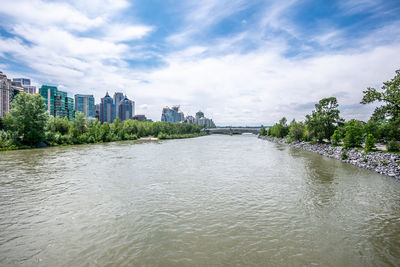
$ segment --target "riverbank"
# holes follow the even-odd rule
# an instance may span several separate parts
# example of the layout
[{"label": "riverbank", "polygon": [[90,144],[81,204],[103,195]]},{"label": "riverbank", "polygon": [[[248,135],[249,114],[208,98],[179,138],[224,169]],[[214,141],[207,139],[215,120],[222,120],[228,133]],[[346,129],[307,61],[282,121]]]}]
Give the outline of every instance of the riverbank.
[{"label": "riverbank", "polygon": [[395,178],[400,180],[400,155],[391,153],[377,152],[370,152],[366,154],[361,150],[354,148],[347,150],[340,146],[334,147],[327,144],[313,144],[309,142],[297,142],[287,143],[286,139],[274,138],[275,137],[259,136],[260,139],[280,144],[288,145],[299,149],[316,153],[328,157],[343,161],[344,162],[385,175]]},{"label": "riverbank", "polygon": [[194,138],[204,136],[208,134],[204,132],[199,132],[201,133],[185,134],[174,134],[168,135],[164,134],[160,134],[156,137],[151,136],[136,138],[138,137],[128,139],[116,140],[97,142],[74,143],[68,144],[69,143],[57,144],[52,144],[40,143],[42,144],[36,147],[22,146],[20,146],[0,147],[0,152],[4,151],[17,150],[24,150],[44,148],[50,147],[65,146],[78,145],[91,144],[108,143],[112,142],[131,141],[157,141],[164,140],[181,139]]}]

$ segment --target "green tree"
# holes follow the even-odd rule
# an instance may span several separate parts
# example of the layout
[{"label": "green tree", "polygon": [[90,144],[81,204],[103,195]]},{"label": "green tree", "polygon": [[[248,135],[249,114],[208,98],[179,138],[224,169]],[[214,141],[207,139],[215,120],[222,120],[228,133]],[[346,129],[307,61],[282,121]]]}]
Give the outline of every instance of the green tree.
[{"label": "green tree", "polygon": [[400,113],[400,70],[397,70],[395,77],[390,80],[391,81],[384,82],[380,92],[377,89],[369,87],[366,91],[363,91],[364,95],[362,99],[361,104],[367,104],[372,103],[376,101],[385,103],[385,105],[376,108],[373,115],[377,118],[389,117],[391,120],[396,121],[399,119]]},{"label": "green tree", "polygon": [[361,146],[362,141],[363,137],[363,123],[357,120],[350,120],[350,121],[346,123],[345,129],[344,144],[346,148],[355,147],[357,147]]},{"label": "green tree", "polygon": [[22,144],[32,146],[37,146],[40,142],[44,141],[45,133],[45,127],[48,116],[46,112],[46,108],[44,100],[42,96],[38,95],[31,95],[23,92],[18,94],[15,98],[12,103],[12,108],[10,112],[12,124],[17,133],[20,138]]},{"label": "green tree", "polygon": [[298,141],[303,139],[305,128],[305,124],[302,122],[296,122],[294,118],[289,127],[289,134],[292,139]]},{"label": "green tree", "polygon": [[341,142],[343,135],[342,131],[338,129],[336,129],[330,139],[332,145],[337,146]]},{"label": "green tree", "polygon": [[306,115],[306,123],[311,133],[312,137],[316,138],[320,143],[325,139],[329,139],[337,128],[343,121],[340,117],[340,112],[338,109],[338,105],[336,97],[330,97],[321,99],[318,104],[315,105],[315,109],[311,115]]},{"label": "green tree", "polygon": [[375,148],[375,139],[373,135],[372,134],[368,134],[365,141],[365,151],[368,152]]},{"label": "green tree", "polygon": [[265,128],[263,126],[260,133],[260,136],[264,136],[267,135],[267,132]]}]

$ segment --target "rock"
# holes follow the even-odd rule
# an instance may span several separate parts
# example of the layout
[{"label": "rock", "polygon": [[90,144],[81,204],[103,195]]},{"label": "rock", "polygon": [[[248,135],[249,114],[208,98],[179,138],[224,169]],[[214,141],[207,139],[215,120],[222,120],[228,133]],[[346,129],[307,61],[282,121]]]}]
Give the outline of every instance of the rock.
[{"label": "rock", "polygon": [[[400,156],[396,154],[379,152],[371,152],[366,154],[354,148],[347,151],[347,159],[342,161],[356,166],[362,168],[374,171],[400,180],[400,165],[397,163],[400,162]],[[261,139],[280,144],[284,144],[300,149],[307,151],[313,152],[328,157],[336,159],[341,160],[341,156],[343,147],[333,147],[329,145],[325,144],[312,144],[308,142],[297,142],[287,143],[286,139],[273,138],[273,137],[260,136],[259,138]]]}]

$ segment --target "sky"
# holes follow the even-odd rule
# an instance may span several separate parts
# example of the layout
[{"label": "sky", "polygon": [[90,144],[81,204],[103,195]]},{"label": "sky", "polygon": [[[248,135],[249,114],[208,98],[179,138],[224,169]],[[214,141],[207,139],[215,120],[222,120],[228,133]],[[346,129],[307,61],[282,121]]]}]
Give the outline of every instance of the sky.
[{"label": "sky", "polygon": [[88,0],[51,1],[37,0],[0,0],[0,70],[9,77],[27,77],[39,88],[42,84],[58,86],[60,90],[67,91],[72,98],[74,94],[94,94],[97,104],[107,91],[112,95],[119,90],[136,102],[136,114],[144,114],[152,120],[160,121],[163,106],[180,105],[185,115],[193,115],[200,109],[218,125],[271,125],[284,116],[289,120],[303,120],[314,108],[314,104],[324,97],[337,96],[342,118],[368,120],[375,105],[359,105],[364,90],[368,87],[380,88],[383,82],[394,77],[396,69],[400,69],[400,0],[339,0],[335,1],[283,0]]}]

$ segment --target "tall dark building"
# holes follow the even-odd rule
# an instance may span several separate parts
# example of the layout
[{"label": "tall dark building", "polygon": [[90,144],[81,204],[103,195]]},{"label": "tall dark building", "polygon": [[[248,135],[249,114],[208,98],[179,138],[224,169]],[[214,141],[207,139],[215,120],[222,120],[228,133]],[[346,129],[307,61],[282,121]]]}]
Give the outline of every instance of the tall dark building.
[{"label": "tall dark building", "polygon": [[133,102],[126,97],[128,96],[125,96],[120,102],[118,106],[118,111],[119,117],[121,121],[132,119],[133,115]]},{"label": "tall dark building", "polygon": [[119,106],[121,102],[124,98],[124,96],[122,92],[115,92],[113,98],[114,102],[116,111],[115,117],[118,118],[119,116]]},{"label": "tall dark building", "polygon": [[100,109],[100,120],[102,123],[105,122],[111,123],[114,121],[116,112],[115,105],[113,99],[109,96],[108,92],[107,92],[104,98],[101,98]]}]

